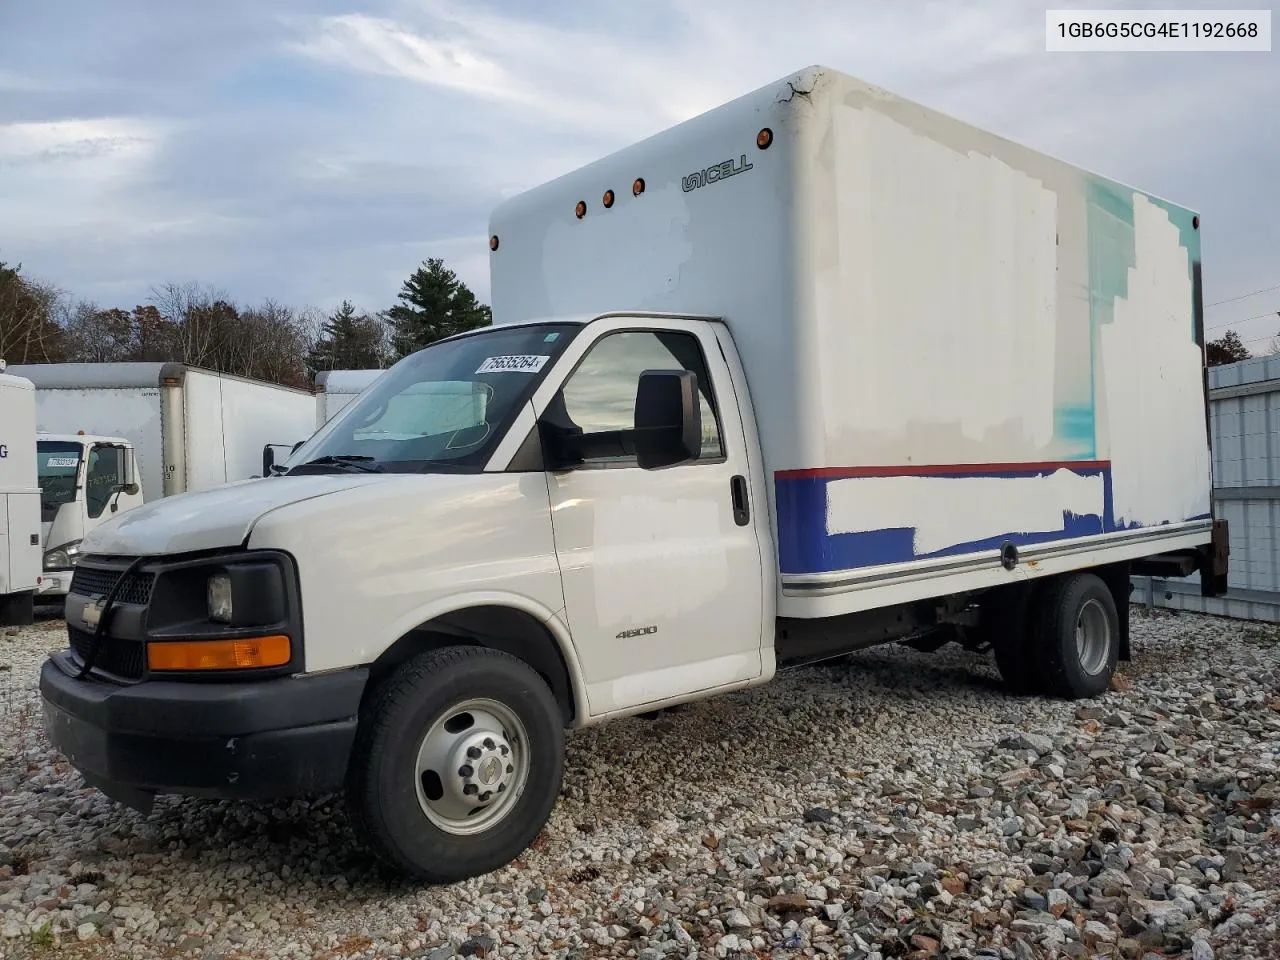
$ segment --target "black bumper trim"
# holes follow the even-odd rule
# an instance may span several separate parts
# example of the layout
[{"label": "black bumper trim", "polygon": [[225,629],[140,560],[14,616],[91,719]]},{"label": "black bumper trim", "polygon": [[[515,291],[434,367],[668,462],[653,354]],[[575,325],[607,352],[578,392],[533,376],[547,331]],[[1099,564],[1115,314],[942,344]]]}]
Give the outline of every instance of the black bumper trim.
[{"label": "black bumper trim", "polygon": [[310,677],[290,677],[251,683],[193,683],[154,681],[122,687],[94,680],[77,680],[65,671],[72,668],[64,652],[44,663],[40,679],[46,733],[53,745],[93,784],[110,794],[112,785],[135,791],[227,798],[266,798],[325,793],[341,787],[355,735],[359,705],[368,676],[367,668],[358,668]]}]

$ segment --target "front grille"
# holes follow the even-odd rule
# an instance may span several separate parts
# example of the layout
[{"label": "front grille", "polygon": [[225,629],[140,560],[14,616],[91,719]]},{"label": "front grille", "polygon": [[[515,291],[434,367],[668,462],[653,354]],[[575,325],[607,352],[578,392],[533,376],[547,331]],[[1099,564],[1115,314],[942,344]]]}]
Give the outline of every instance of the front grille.
[{"label": "front grille", "polygon": [[[140,641],[103,636],[99,641],[99,645],[93,668],[126,679],[136,680],[142,678],[145,668],[145,644]],[[81,665],[85,662],[94,643],[94,634],[68,625],[70,645]]]},{"label": "front grille", "polygon": [[[87,567],[82,564],[76,567],[69,592],[79,595],[99,598],[104,597],[115,585],[122,571],[108,568]],[[154,573],[135,572],[130,574],[117,595],[116,601],[120,603],[145,605],[149,602],[154,581]]]}]

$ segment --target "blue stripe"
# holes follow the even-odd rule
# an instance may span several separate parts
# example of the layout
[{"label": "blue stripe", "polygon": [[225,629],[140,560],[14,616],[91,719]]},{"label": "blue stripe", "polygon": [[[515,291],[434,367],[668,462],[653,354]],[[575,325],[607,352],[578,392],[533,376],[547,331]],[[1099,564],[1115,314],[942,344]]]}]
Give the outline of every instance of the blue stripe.
[{"label": "blue stripe", "polygon": [[[1006,543],[1025,546],[1098,535],[1115,531],[1111,470],[1105,467],[1071,469],[1080,476],[1103,476],[1104,494],[1103,515],[1078,516],[1064,511],[1062,530],[1030,533],[1012,530],[981,540],[958,544],[937,551],[917,554],[914,549],[915,528],[888,528],[863,532],[827,535],[827,484],[841,478],[802,476],[775,477],[775,488],[779,535],[779,564],[783,574],[812,574],[898,563],[998,549]],[[977,472],[967,470],[940,473],[935,476],[1011,478],[1048,475],[1049,471],[1007,471]]]}]

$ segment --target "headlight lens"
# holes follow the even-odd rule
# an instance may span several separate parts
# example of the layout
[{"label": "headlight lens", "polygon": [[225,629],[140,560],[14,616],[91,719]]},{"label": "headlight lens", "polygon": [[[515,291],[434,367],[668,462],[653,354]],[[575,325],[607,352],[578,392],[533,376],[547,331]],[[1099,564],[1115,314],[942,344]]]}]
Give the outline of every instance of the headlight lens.
[{"label": "headlight lens", "polygon": [[81,541],[74,541],[45,552],[43,559],[43,567],[46,571],[53,570],[68,569],[75,566],[79,556]]},{"label": "headlight lens", "polygon": [[232,591],[231,577],[225,573],[211,575],[207,582],[207,597],[208,615],[211,620],[227,623],[231,622],[233,618]]}]

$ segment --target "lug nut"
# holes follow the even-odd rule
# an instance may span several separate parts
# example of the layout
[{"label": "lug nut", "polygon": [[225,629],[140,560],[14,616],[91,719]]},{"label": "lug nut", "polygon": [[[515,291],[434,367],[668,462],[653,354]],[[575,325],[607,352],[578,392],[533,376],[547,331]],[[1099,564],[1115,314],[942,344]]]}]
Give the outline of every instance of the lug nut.
[{"label": "lug nut", "polygon": [[480,747],[472,746],[467,751],[467,756],[471,759],[479,759],[482,754]]},{"label": "lug nut", "polygon": [[507,745],[504,744],[500,747],[500,751],[503,756],[507,756],[509,753],[509,749]]},{"label": "lug nut", "polygon": [[473,768],[468,764],[459,767],[458,774],[460,777],[467,778],[473,776],[474,772]]},{"label": "lug nut", "polygon": [[504,792],[506,788],[506,783],[500,783],[497,788],[498,793]]},{"label": "lug nut", "polygon": [[492,793],[487,791],[481,794],[480,794],[478,799],[482,802],[487,802],[491,799]]},{"label": "lug nut", "polygon": [[472,796],[478,794],[478,788],[474,783],[469,783],[464,786],[463,791],[464,795]]},{"label": "lug nut", "polygon": [[514,771],[514,766],[511,764],[507,764],[506,769],[506,774],[512,774]]},{"label": "lug nut", "polygon": [[484,747],[489,750],[495,749],[496,745],[492,738],[486,738],[483,742]]}]

